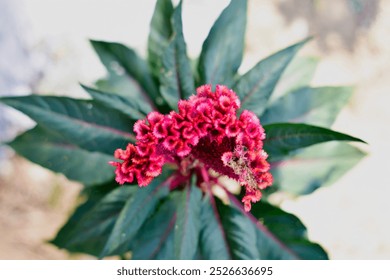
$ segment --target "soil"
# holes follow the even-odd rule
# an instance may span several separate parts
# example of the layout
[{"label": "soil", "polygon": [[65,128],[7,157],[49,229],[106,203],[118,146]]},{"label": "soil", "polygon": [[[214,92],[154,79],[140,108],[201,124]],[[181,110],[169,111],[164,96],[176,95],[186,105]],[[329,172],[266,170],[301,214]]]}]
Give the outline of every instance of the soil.
[{"label": "soil", "polygon": [[0,231],[1,235],[0,244],[0,259],[67,259],[70,257],[68,253],[48,243],[55,235],[60,226],[64,223],[75,205],[78,192],[81,186],[79,184],[70,182],[61,175],[57,175],[18,156],[14,156],[7,161],[1,164],[0,189]]}]

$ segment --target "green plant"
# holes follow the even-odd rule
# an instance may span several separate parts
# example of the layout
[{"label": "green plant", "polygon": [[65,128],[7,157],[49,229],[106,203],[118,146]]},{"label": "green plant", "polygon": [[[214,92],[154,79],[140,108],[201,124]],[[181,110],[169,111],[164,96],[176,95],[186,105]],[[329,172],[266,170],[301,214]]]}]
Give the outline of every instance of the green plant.
[{"label": "green plant", "polygon": [[[297,217],[270,203],[269,196],[276,192],[286,192],[295,195],[308,194],[335,181],[360,160],[365,153],[344,141],[364,141],[329,129],[338,113],[348,100],[352,91],[345,87],[310,87],[309,83],[317,63],[314,58],[294,58],[307,39],[280,51],[262,60],[246,73],[242,75],[237,72],[243,57],[247,2],[242,0],[233,0],[216,21],[203,45],[199,60],[192,61],[187,57],[181,22],[181,3],[174,8],[170,0],[158,0],[152,20],[147,62],[133,50],[121,44],[91,40],[92,45],[108,72],[108,76],[96,82],[96,88],[82,86],[93,98],[86,100],[61,97],[33,95],[18,97],[3,97],[0,101],[21,111],[36,121],[37,125],[8,143],[14,150],[29,160],[84,184],[81,195],[84,199],[52,242],[60,248],[102,257],[114,255],[129,256],[134,259],[327,259],[327,254],[320,246],[307,240],[305,227]],[[171,118],[185,116],[187,106],[191,107],[191,118],[198,117],[200,110],[194,108],[200,99],[209,103],[207,110],[216,111],[218,100],[210,101],[217,93],[224,97],[229,96],[232,111],[212,117],[217,121],[229,115],[235,125],[240,115],[248,114],[248,123],[256,124],[256,135],[238,140],[238,132],[228,132],[220,123],[215,136],[205,139],[217,126],[196,133],[188,126],[190,136],[182,143],[162,144],[167,136],[162,132],[152,132],[156,123],[167,119],[167,130],[172,128]],[[246,188],[238,194],[232,194],[220,180],[220,175],[226,171]],[[174,134],[177,139],[186,133],[180,126]],[[181,103],[179,113],[169,113],[177,109],[179,99],[189,99]],[[225,158],[205,159],[214,152]],[[126,185],[119,187],[114,178],[114,169],[108,162],[116,167],[116,181]],[[140,155],[139,148],[151,149]],[[138,181],[144,187],[140,188],[132,182]],[[154,134],[154,139],[140,139]],[[175,157],[164,167],[168,157]],[[259,117],[263,126],[255,122]],[[262,169],[255,174],[254,167]],[[273,178],[273,186],[267,188]],[[136,121],[147,117],[147,121]],[[239,108],[237,98],[241,101]]]}]

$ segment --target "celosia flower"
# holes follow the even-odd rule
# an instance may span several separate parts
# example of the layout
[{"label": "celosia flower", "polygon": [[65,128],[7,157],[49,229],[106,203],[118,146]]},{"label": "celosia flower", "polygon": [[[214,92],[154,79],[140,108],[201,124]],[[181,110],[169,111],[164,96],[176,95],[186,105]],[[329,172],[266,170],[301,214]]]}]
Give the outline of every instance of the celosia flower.
[{"label": "celosia flower", "polygon": [[171,189],[179,186],[194,174],[198,176],[197,185],[201,186],[203,182],[217,182],[218,178],[204,171],[210,169],[236,180],[245,188],[245,195],[242,200],[246,211],[251,210],[251,204],[260,200],[261,196],[261,190],[272,184],[272,176],[269,172],[270,166],[266,160],[268,155],[263,149],[264,131],[257,116],[246,109],[237,117],[237,111],[240,107],[240,102],[235,92],[225,86],[217,85],[214,93],[209,84],[197,88],[197,94],[192,96],[187,100],[180,100],[178,104],[178,112],[173,111],[166,115],[156,112],[152,112],[147,115],[146,119],[137,121],[134,126],[137,141],[136,145],[128,144],[126,150],[117,149],[114,156],[123,162],[110,162],[116,169],[116,181],[121,184],[130,183],[136,180],[140,186],[146,186],[157,176],[161,174],[163,165],[170,162],[178,167],[171,184]]}]

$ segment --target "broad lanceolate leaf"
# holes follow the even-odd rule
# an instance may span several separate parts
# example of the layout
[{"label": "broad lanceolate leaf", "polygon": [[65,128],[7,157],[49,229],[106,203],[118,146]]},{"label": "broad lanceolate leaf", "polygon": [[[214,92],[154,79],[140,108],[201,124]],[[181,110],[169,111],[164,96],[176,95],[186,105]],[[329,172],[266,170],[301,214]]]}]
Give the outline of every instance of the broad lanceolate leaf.
[{"label": "broad lanceolate leaf", "polygon": [[237,208],[232,205],[224,205],[221,201],[217,200],[217,206],[219,214],[223,227],[224,231],[228,244],[228,246],[232,259],[248,260],[259,259],[260,257],[259,249],[257,246],[257,230],[254,224]]},{"label": "broad lanceolate leaf", "polygon": [[139,191],[127,201],[118,218],[107,242],[100,256],[103,257],[112,254],[123,246],[130,244],[137,233],[146,220],[146,219],[150,217],[158,204],[158,202],[169,194],[169,181],[166,180],[170,173],[171,172],[165,172],[155,179],[148,187],[139,189]]},{"label": "broad lanceolate leaf", "polygon": [[[241,245],[236,249],[242,257],[244,252],[249,252],[249,246],[251,246],[251,251],[252,258],[261,259],[326,259],[327,255],[321,247],[309,241],[306,236],[306,229],[299,219],[294,216],[266,203],[264,201],[253,205],[250,214],[244,211],[241,203],[233,195],[229,194],[230,200],[230,205],[225,205],[221,203],[218,204],[225,229],[229,228],[227,236],[228,240],[234,238],[235,242]],[[239,236],[241,236],[242,242],[239,241]],[[235,244],[230,240],[230,245]],[[249,237],[248,233],[251,233]]]},{"label": "broad lanceolate leaf", "polygon": [[352,88],[346,87],[322,87],[316,88],[304,87],[287,94],[278,99],[269,106],[261,117],[262,124],[266,124],[278,122],[287,122],[304,123],[328,127],[332,125],[339,112],[349,99],[352,93]]},{"label": "broad lanceolate leaf", "polygon": [[279,80],[270,98],[271,102],[284,95],[290,92],[300,88],[309,86],[311,81],[313,77],[319,61],[318,57],[303,57],[295,56],[289,64]]},{"label": "broad lanceolate leaf", "polygon": [[186,44],[184,40],[182,29],[181,8],[182,7],[181,2],[174,11],[172,18],[172,23],[173,35],[168,45],[162,53],[162,66],[160,76],[160,86],[161,94],[170,106],[173,109],[177,108],[177,103],[179,99],[186,99],[195,92],[194,84],[194,80],[190,63],[186,51]]},{"label": "broad lanceolate leaf", "polygon": [[214,86],[217,84],[223,84],[227,86],[231,86],[237,71],[241,63],[243,54],[246,23],[247,0],[231,0],[230,4],[222,13],[216,21],[210,31],[208,36],[203,44],[198,67],[200,79],[199,84],[211,84]]},{"label": "broad lanceolate leaf", "polygon": [[183,190],[177,198],[177,206],[174,236],[174,245],[175,259],[194,259],[197,252],[200,229],[200,221],[201,201],[202,193],[199,188],[194,185],[192,185]]},{"label": "broad lanceolate leaf", "polygon": [[323,186],[327,186],[333,183],[346,173],[350,169],[358,163],[366,154],[362,151],[344,142],[330,142],[316,145],[300,150],[294,152],[282,160],[271,163],[271,169],[274,179],[274,187],[296,195],[308,194]]},{"label": "broad lanceolate leaf", "polygon": [[66,141],[89,151],[96,151],[105,153],[112,155],[115,149],[126,146],[128,142],[134,140],[134,135],[129,132],[134,122],[129,118],[123,114],[90,100],[79,100],[65,97],[61,97],[30,95],[31,96],[11,97],[0,98],[0,101],[21,111],[33,119],[40,125],[46,129],[59,133]]},{"label": "broad lanceolate leaf", "polygon": [[270,156],[271,161],[289,154],[289,152],[305,147],[324,142],[333,141],[353,141],[364,142],[363,140],[341,133],[328,129],[320,127],[303,124],[281,123],[277,123],[275,124],[265,125],[264,128],[266,132],[266,139],[264,142],[264,149]]},{"label": "broad lanceolate leaf", "polygon": [[123,187],[119,187],[111,192],[102,199],[98,200],[90,199],[85,203],[78,207],[77,209],[65,226],[61,229],[52,243],[59,247],[75,252],[81,252],[93,255],[98,256],[105,245],[117,219],[127,200],[133,196],[138,189],[136,186],[125,186]]},{"label": "broad lanceolate leaf", "polygon": [[201,205],[201,228],[200,237],[199,241],[200,253],[203,259],[216,260],[227,259],[231,259],[232,257],[230,253],[226,235],[223,226],[221,222],[221,218],[215,203],[214,197],[209,195],[204,195]]},{"label": "broad lanceolate leaf", "polygon": [[23,156],[31,161],[51,170],[62,173],[69,179],[78,181],[88,186],[99,184],[112,180],[114,176],[114,168],[108,164],[108,161],[113,160],[113,157],[108,155],[97,152],[90,152],[82,149],[65,141],[61,135],[52,133],[44,129],[38,125],[34,128],[20,135],[9,144],[17,153]]},{"label": "broad lanceolate leaf", "polygon": [[153,111],[153,105],[142,95],[140,87],[134,83],[134,81],[119,70],[120,74],[116,73],[111,73],[107,76],[95,82],[97,88],[102,91],[111,93],[118,96],[122,97],[126,100],[130,100],[138,105],[136,106],[139,107],[143,114],[146,114]]},{"label": "broad lanceolate leaf", "polygon": [[86,92],[88,92],[95,101],[104,105],[108,107],[119,111],[126,115],[130,116],[133,119],[143,119],[146,115],[142,112],[142,108],[140,108],[136,100],[111,93],[106,92],[88,87],[84,85],[81,85]]},{"label": "broad lanceolate leaf", "polygon": [[259,220],[258,248],[262,259],[288,259],[292,258],[307,259],[326,259],[328,258],[326,253],[318,244],[310,242],[307,238],[306,228],[299,219],[295,216],[286,212],[279,208],[263,201],[252,206],[251,214]]},{"label": "broad lanceolate leaf", "polygon": [[258,63],[250,70],[242,76],[239,79],[233,88],[239,97],[240,97],[242,110],[243,109],[251,110],[259,116],[262,114],[266,107],[269,99],[274,89],[282,74],[299,49],[308,41],[308,38],[298,43],[280,51],[262,60]]},{"label": "broad lanceolate leaf", "polygon": [[[101,41],[91,41],[91,43],[103,64],[106,66],[110,74],[116,75],[119,74],[124,75],[134,83],[133,90],[127,93],[121,92],[125,97],[132,98],[139,102],[139,106],[142,106],[142,102],[149,104],[149,107],[139,107],[148,110],[150,108],[154,109],[159,97],[158,88],[149,71],[147,63],[142,58],[137,55],[135,51],[121,44]],[[144,111],[142,112],[147,113],[148,111]]]},{"label": "broad lanceolate leaf", "polygon": [[174,10],[172,4],[171,0],[158,0],[155,7],[150,26],[150,31],[148,41],[148,62],[151,69],[155,77],[159,77],[161,68],[161,60],[162,52],[168,45],[171,38],[173,32],[172,29],[171,19]]},{"label": "broad lanceolate leaf", "polygon": [[177,193],[173,192],[164,200],[154,213],[144,224],[140,229],[134,239],[132,249],[132,259],[171,259],[169,260],[175,259],[174,250],[174,229],[176,217],[176,204],[175,202]]}]

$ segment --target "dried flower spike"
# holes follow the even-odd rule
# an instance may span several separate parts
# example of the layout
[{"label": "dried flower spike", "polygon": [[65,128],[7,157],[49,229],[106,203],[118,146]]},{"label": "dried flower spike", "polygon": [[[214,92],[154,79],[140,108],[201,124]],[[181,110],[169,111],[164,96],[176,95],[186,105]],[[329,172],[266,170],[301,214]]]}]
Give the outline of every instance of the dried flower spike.
[{"label": "dried flower spike", "polygon": [[130,183],[137,179],[139,186],[146,186],[157,176],[161,174],[163,165],[170,162],[178,167],[171,188],[175,188],[187,180],[193,174],[199,174],[197,182],[200,187],[202,182],[217,180],[207,172],[200,172],[210,168],[222,175],[227,176],[238,181],[245,188],[246,192],[242,200],[246,211],[250,211],[252,203],[259,201],[261,197],[261,190],[272,184],[272,176],[269,172],[270,166],[266,160],[268,155],[263,149],[263,141],[265,137],[265,133],[256,115],[245,109],[238,118],[237,111],[240,107],[240,102],[235,92],[223,85],[217,85],[214,93],[209,84],[197,88],[197,94],[192,96],[187,100],[180,100],[178,104],[178,112],[172,111],[167,116],[154,111],[147,115],[146,120],[138,120],[134,126],[137,141],[136,145],[128,144],[126,150],[117,149],[114,156],[123,162],[109,162],[116,167],[116,181],[121,184]]}]

